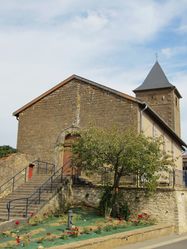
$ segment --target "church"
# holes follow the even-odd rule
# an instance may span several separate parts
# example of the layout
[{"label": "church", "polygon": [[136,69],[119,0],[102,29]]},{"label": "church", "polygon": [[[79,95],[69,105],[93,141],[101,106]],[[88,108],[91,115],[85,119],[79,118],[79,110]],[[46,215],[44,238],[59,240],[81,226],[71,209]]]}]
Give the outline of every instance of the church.
[{"label": "church", "polygon": [[[68,142],[69,136],[73,130],[87,128],[91,126],[102,127],[111,127],[116,126],[120,129],[125,130],[132,128],[137,132],[142,132],[147,136],[155,137],[156,136],[162,136],[164,141],[163,149],[167,152],[172,154],[173,158],[176,159],[176,165],[178,169],[182,169],[182,153],[187,146],[185,142],[181,139],[180,116],[180,103],[181,95],[176,87],[169,82],[159,63],[156,61],[143,83],[134,90],[135,97],[126,94],[92,81],[76,75],[71,76],[41,95],[31,101],[13,113],[18,121],[18,127],[17,150],[22,153],[29,154],[38,159],[55,163],[62,167],[64,160],[65,152],[71,143]],[[56,157],[57,149],[61,145],[61,149],[58,153],[58,158]]]}]

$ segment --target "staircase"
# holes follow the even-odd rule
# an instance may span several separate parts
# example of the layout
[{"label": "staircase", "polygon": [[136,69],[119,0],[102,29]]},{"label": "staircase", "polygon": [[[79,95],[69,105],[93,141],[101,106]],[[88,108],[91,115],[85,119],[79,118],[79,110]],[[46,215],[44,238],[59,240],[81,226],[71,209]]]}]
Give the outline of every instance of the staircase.
[{"label": "staircase", "polygon": [[[7,203],[9,203],[9,201],[17,199],[17,201],[14,201],[14,205],[12,207],[11,217],[13,218],[24,217],[24,212],[26,204],[27,198],[26,200],[27,197],[32,195],[34,191],[40,187],[42,183],[43,183],[51,176],[49,175],[36,175],[29,181],[20,185],[16,190],[4,198],[0,199],[0,220],[7,220],[8,211],[7,208]],[[29,208],[28,213],[31,212],[35,213],[38,208],[38,204],[34,204]],[[51,193],[46,193],[46,194],[42,196],[42,201],[49,199]]]},{"label": "staircase", "polygon": [[[54,165],[49,163],[39,161],[35,161],[32,165],[36,166],[35,171],[31,179],[28,176],[29,168],[27,167],[18,173],[7,182],[0,186],[0,195],[4,190],[4,192],[8,190],[10,193],[0,199],[0,221],[4,221],[9,219],[24,218],[28,217],[32,214],[36,214],[38,210],[40,210],[43,205],[48,202],[59,188],[61,188],[64,181],[62,180],[64,179],[62,175],[63,171],[63,168],[56,170]],[[22,184],[19,179],[23,179]],[[17,182],[19,182],[19,186],[16,185]]]}]

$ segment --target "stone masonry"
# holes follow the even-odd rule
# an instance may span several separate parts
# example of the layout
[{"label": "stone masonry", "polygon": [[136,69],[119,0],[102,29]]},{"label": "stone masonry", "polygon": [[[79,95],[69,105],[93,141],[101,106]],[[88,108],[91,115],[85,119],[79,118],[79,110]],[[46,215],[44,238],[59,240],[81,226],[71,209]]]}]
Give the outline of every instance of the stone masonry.
[{"label": "stone masonry", "polygon": [[[119,188],[123,193],[124,198],[124,202],[127,202],[129,207],[132,214],[136,214],[144,212],[148,213],[151,217],[155,219],[156,223],[163,224],[170,224],[175,226],[175,232],[180,233],[178,234],[187,232],[187,190],[178,189],[180,190],[172,189],[157,189],[155,193],[149,196],[147,196],[143,190],[134,188]],[[98,207],[103,191],[102,187],[73,187],[73,193],[72,198],[73,202],[76,206],[80,205],[96,208]],[[60,209],[62,198],[60,191],[59,194],[52,199],[40,212],[41,216],[46,210],[55,212],[55,211]]]},{"label": "stone masonry", "polygon": [[[127,201],[132,213],[138,213],[145,212],[151,215],[151,217],[155,219],[158,223],[165,224],[171,224],[175,225],[176,232],[181,233],[187,232],[187,189],[180,190],[168,189],[157,189],[155,193],[149,196],[147,196],[143,190],[134,188],[121,188],[124,197],[124,201]],[[80,203],[96,207],[98,206],[100,199],[102,195],[102,188],[98,187],[92,187],[94,188],[86,187],[76,187],[73,191],[73,199],[75,203]]]},{"label": "stone masonry", "polygon": [[54,162],[54,153],[58,138],[64,130],[73,125],[82,128],[91,126],[108,127],[118,126],[118,128],[124,129],[131,128],[138,129],[138,105],[137,103],[96,87],[75,79],[53,92],[20,113],[19,118],[19,124],[17,148],[19,152],[35,155],[37,158],[47,161]]},{"label": "stone masonry", "polygon": [[158,89],[154,90],[149,90],[138,92],[136,93],[136,97],[141,100],[146,102],[149,106],[153,108],[154,112],[155,110],[165,122],[180,136],[180,104],[179,99],[175,93],[175,89]]}]

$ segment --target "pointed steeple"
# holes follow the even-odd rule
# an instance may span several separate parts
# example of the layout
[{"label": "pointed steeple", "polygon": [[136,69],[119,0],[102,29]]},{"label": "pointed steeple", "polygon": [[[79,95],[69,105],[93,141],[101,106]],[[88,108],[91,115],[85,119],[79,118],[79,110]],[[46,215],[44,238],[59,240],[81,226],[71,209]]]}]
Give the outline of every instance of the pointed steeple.
[{"label": "pointed steeple", "polygon": [[150,90],[164,88],[174,88],[174,87],[168,80],[164,72],[158,62],[157,60],[147,76],[143,83],[137,88],[133,91],[135,92],[139,91]]},{"label": "pointed steeple", "polygon": [[180,136],[180,104],[179,99],[182,98],[182,97],[176,87],[169,82],[165,74],[162,69],[157,60],[156,61],[143,83],[137,88],[134,91],[136,95],[136,99],[137,98],[147,103],[169,126]]}]

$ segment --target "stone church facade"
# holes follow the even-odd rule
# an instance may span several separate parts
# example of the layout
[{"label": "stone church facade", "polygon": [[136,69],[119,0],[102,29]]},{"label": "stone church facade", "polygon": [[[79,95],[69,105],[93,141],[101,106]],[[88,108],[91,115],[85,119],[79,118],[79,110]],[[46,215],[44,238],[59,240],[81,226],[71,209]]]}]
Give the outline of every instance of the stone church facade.
[{"label": "stone church facade", "polygon": [[182,169],[182,152],[187,145],[184,142],[180,137],[180,113],[179,100],[181,96],[176,87],[169,83],[169,82],[157,61],[141,86],[134,90],[136,97],[130,96],[76,75],[73,75],[19,109],[12,114],[18,119],[18,133],[17,148],[19,152],[29,154],[41,160],[63,164],[63,152],[60,160],[56,161],[55,153],[60,143],[63,147],[66,133],[76,129],[86,128],[90,126],[105,127],[111,127],[116,126],[123,130],[131,128],[138,132],[143,132],[149,136],[163,136],[165,144],[164,149],[171,153],[177,160],[177,167]]}]

